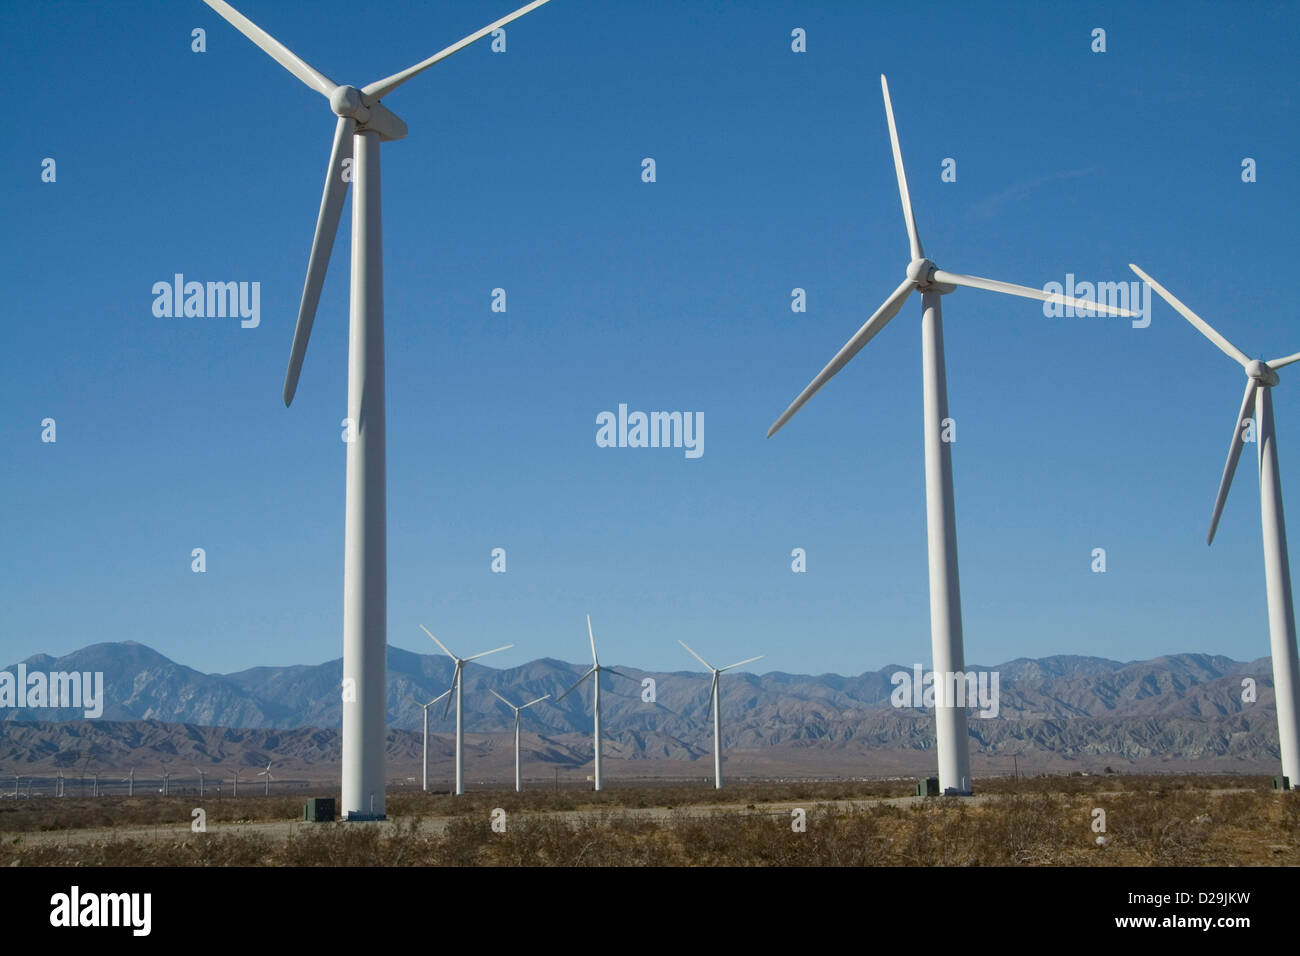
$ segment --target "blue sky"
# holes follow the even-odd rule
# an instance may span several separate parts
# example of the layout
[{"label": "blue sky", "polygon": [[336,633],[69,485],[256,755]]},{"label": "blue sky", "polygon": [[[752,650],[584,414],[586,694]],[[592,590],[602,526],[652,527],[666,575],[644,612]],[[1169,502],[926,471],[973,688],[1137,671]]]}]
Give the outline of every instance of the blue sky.
[{"label": "blue sky", "polygon": [[[850,673],[929,659],[918,297],[774,439],[765,429],[902,279],[908,256],[878,82],[888,74],[921,237],[939,267],[1021,283],[1127,280],[1134,260],[1250,354],[1268,358],[1300,349],[1293,310],[1269,308],[1292,261],[1297,214],[1296,9],[1282,4],[933,4],[923,16],[901,4],[554,1],[509,27],[504,55],[481,41],[386,97],[411,134],[383,148],[389,500],[389,642],[428,653],[423,623],[461,654],[515,641],[494,663],[584,656],[587,612],[606,660],[653,669],[693,669],[679,637],[717,664],[765,652],[759,670]],[[340,656],[349,228],[341,229],[294,407],[279,397],[334,123],[327,104],[200,3],[9,3],[0,12],[0,65],[15,108],[3,150],[5,316],[1,362],[0,661],[134,638],[203,671],[320,661]],[[967,662],[1067,653],[1130,659],[1191,650],[1252,658],[1269,653],[1255,468],[1241,468],[1213,549],[1203,539],[1244,379],[1238,368],[1158,299],[1148,329],[1107,318],[1048,318],[1030,301],[961,289],[944,301]],[[513,0],[357,5],[240,0],[240,10],[334,80],[361,85],[399,70],[509,11]],[[597,448],[596,414],[618,408],[703,412],[706,451]],[[260,282],[261,321],[154,317],[152,286],[180,271],[190,280]],[[1276,400],[1285,500],[1297,501],[1300,405],[1284,371]],[[808,573],[791,573],[792,548],[806,548]],[[807,289],[807,313],[790,311],[792,288]],[[494,287],[507,289],[507,313],[489,310]],[[490,572],[494,547],[507,549],[507,573]],[[206,549],[207,573],[190,572],[193,547]],[[1257,160],[1258,182],[1241,182],[1242,158]],[[656,159],[657,183],[641,182],[642,158]],[[790,51],[793,28],[807,30],[807,53]],[[57,443],[40,441],[43,418],[57,420]],[[1089,569],[1095,547],[1107,549],[1107,573]],[[207,52],[191,52],[192,28],[205,28]],[[57,182],[41,182],[43,158],[57,160]],[[1093,28],[1106,29],[1106,53],[1090,51]],[[957,182],[939,179],[946,157],[956,159]]]}]

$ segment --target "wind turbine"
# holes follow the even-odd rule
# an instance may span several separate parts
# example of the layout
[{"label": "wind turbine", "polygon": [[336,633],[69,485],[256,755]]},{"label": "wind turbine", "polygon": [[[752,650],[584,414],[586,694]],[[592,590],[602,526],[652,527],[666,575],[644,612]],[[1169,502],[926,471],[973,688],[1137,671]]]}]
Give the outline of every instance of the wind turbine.
[{"label": "wind turbine", "polygon": [[573,685],[556,698],[556,704],[589,678],[593,678],[594,750],[594,790],[598,791],[602,789],[602,757],[600,713],[600,674],[605,671],[618,676],[631,679],[610,667],[599,665],[589,614],[587,620],[591,650],[593,657],[593,666]]},{"label": "wind turbine", "polygon": [[269,794],[269,784],[273,778],[271,771],[271,763],[269,760],[266,768],[258,773],[257,775],[265,777],[264,786],[264,796]]},{"label": "wind turbine", "polygon": [[[455,773],[455,794],[464,795],[463,772],[463,669],[465,664],[476,659],[511,648],[513,644],[503,646],[464,658],[458,658],[426,628],[420,625],[421,629],[450,657],[455,661],[455,665],[452,683],[447,692],[455,691],[456,721]],[[449,698],[444,714],[444,719],[452,703]]]},{"label": "wind turbine", "polygon": [[165,796],[169,794],[169,772],[164,768],[162,772],[162,779],[163,783],[162,792]]},{"label": "wind turbine", "polygon": [[900,310],[913,291],[921,292],[922,322],[924,438],[933,670],[936,676],[935,710],[940,789],[966,795],[971,792],[966,711],[938,692],[940,675],[964,671],[953,486],[950,443],[943,439],[948,410],[940,297],[961,286],[1095,310],[1115,315],[1132,316],[1130,311],[1014,284],[940,270],[924,253],[915,221],[886,78],[880,78],[898,186],[911,255],[904,280],[769,428],[768,438],[777,432],[820,388],[839,372]]},{"label": "wind turbine", "polygon": [[347,416],[353,432],[346,451],[344,598],[344,684],[355,688],[355,698],[343,707],[341,816],[358,820],[385,817],[386,496],[385,455],[385,398],[380,171],[380,143],[405,138],[407,125],[380,102],[386,95],[434,64],[549,1],[535,0],[408,68],[359,89],[333,82],[222,0],[204,0],[216,12],[303,83],[325,96],[338,117],[283,392],[286,408],[293,400],[348,187],[347,168],[354,180]]},{"label": "wind turbine", "polygon": [[427,703],[422,704],[417,700],[408,696],[407,699],[420,706],[423,711],[423,777],[422,789],[427,792],[428,788],[428,754],[429,720],[428,710],[431,706],[451,693],[451,687],[440,695]]},{"label": "wind turbine", "polygon": [[1300,353],[1266,361],[1253,360],[1137,266],[1130,264],[1130,268],[1207,338],[1244,368],[1247,380],[1243,401],[1234,423],[1229,452],[1214,505],[1206,545],[1213,542],[1252,416],[1256,417],[1256,436],[1261,502],[1261,516],[1271,652],[1282,772],[1293,787],[1300,785],[1300,660],[1297,656],[1296,632],[1271,389],[1280,382],[1276,370],[1300,360]]},{"label": "wind turbine", "polygon": [[200,768],[195,768],[199,775],[200,785],[200,791],[199,796],[202,797],[204,796],[204,780],[205,772]]},{"label": "wind turbine", "polygon": [[233,772],[234,776],[233,783],[233,790],[232,799],[237,798],[238,792],[238,782],[239,770],[235,769]]},{"label": "wind turbine", "polygon": [[515,756],[515,786],[516,792],[521,792],[520,743],[520,715],[522,710],[548,699],[550,695],[548,694],[519,706],[515,705],[494,690],[490,689],[491,693],[513,710],[515,715],[514,734]]},{"label": "wind turbine", "polygon": [[128,782],[128,796],[133,798],[134,788],[134,768],[130,768],[127,778],[123,778],[123,782]]},{"label": "wind turbine", "polygon": [[710,708],[713,717],[714,737],[715,789],[721,789],[723,784],[722,769],[719,690],[720,673],[761,659],[766,655],[761,655],[719,668],[715,668],[706,661],[683,641],[679,640],[680,644],[693,656],[712,672],[712,683],[710,693]]}]

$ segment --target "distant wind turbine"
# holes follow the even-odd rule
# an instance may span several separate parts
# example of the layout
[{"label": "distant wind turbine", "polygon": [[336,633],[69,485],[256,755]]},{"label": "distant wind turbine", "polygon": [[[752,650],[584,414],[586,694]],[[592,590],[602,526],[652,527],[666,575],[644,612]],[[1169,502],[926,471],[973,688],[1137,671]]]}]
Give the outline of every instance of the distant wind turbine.
[{"label": "distant wind turbine", "polygon": [[[458,658],[437,638],[421,624],[421,629],[450,657],[455,661],[455,665],[452,683],[449,692],[455,690],[456,722],[455,770],[455,795],[464,795],[463,772],[463,672],[465,664],[476,659],[508,649],[515,645],[510,644],[463,658]],[[444,714],[444,719],[452,702],[449,698]]]},{"label": "distant wind turbine", "polygon": [[199,797],[204,797],[204,780],[205,772],[200,768],[196,768],[199,777],[200,787]]},{"label": "distant wind turbine", "polygon": [[128,796],[133,798],[134,792],[134,768],[131,768],[128,773],[127,777],[123,778],[123,782],[128,782]]},{"label": "distant wind turbine", "polygon": [[165,795],[169,795],[169,772],[164,768],[162,772],[162,779],[163,783],[162,792]]},{"label": "distant wind turbine", "polygon": [[515,792],[521,792],[520,737],[520,716],[522,710],[548,699],[550,695],[548,694],[518,706],[515,705],[494,690],[490,689],[491,693],[514,711],[515,783]]},{"label": "distant wind turbine", "polygon": [[233,786],[232,799],[238,797],[238,777],[240,772],[238,768],[233,771]]},{"label": "distant wind turbine", "polygon": [[720,720],[720,673],[761,659],[766,655],[761,655],[719,668],[715,668],[706,661],[683,641],[679,640],[680,644],[693,656],[712,672],[712,680],[710,692],[710,709],[713,717],[715,778],[715,789],[721,789],[723,785],[722,768],[722,744]]},{"label": "distant wind turbine", "polygon": [[600,674],[606,671],[616,676],[632,679],[610,667],[599,665],[590,618],[587,614],[587,620],[591,650],[593,657],[593,666],[573,685],[556,698],[557,703],[581,685],[587,678],[592,678],[593,686],[593,707],[594,721],[593,730],[594,752],[594,791],[602,790],[602,750],[601,727],[600,686]]},{"label": "distant wind turbine", "polygon": [[1130,264],[1130,268],[1206,337],[1244,369],[1247,381],[1241,406],[1234,422],[1227,461],[1224,467],[1209,526],[1207,545],[1213,542],[1242,450],[1246,431],[1252,417],[1256,418],[1256,436],[1261,505],[1261,516],[1272,665],[1282,771],[1292,787],[1300,786],[1300,660],[1297,656],[1297,640],[1271,389],[1280,382],[1276,370],[1300,360],[1300,353],[1266,361],[1253,360],[1137,266]]},{"label": "distant wind turbine", "polygon": [[422,789],[427,792],[428,788],[428,751],[429,729],[429,709],[432,705],[446,697],[452,692],[450,688],[427,703],[421,703],[413,697],[406,698],[421,707],[423,711],[423,766]]},{"label": "distant wind turbine", "polygon": [[[214,10],[293,75],[327,99],[337,121],[283,392],[286,408],[294,398],[350,179],[354,180],[347,416],[354,429],[346,450],[345,545],[343,604],[344,679],[356,689],[356,699],[343,707],[341,812],[344,819],[385,817],[385,676],[387,584],[386,561],[385,385],[380,174],[380,143],[405,138],[408,126],[380,101],[419,73],[484,36],[549,1],[536,0],[404,70],[360,88],[335,83],[222,0],[204,0]],[[350,30],[362,29],[359,23],[344,26]]]},{"label": "distant wind turbine", "polygon": [[[887,83],[882,74],[881,84],[898,186],[911,254],[904,280],[768,429],[768,438],[778,431],[897,314],[913,292],[922,293],[922,315],[924,438],[933,668],[936,676],[964,670],[951,453],[951,444],[943,438],[948,412],[940,297],[962,286],[1062,304],[1118,315],[1133,316],[1127,310],[999,281],[944,271],[924,254],[914,215]],[[940,788],[961,794],[971,793],[967,710],[935,696],[936,730]]]},{"label": "distant wind turbine", "polygon": [[271,771],[272,764],[269,760],[266,768],[258,773],[257,775],[265,777],[264,786],[265,784],[264,795],[269,795],[269,785],[273,778]]}]

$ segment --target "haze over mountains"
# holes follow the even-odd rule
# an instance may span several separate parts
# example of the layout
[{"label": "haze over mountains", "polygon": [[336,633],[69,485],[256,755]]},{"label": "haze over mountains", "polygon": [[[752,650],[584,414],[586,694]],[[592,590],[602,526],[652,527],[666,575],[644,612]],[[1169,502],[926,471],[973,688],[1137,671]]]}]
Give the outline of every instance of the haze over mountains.
[{"label": "haze over mountains", "polygon": [[[968,669],[999,672],[1000,708],[997,717],[969,720],[977,771],[1018,758],[1021,769],[1101,766],[1272,772],[1278,756],[1270,661],[1239,662],[1223,656],[1183,654],[1130,663],[1065,655]],[[336,771],[341,721],[342,659],[315,665],[257,668],[230,674],[202,674],[136,642],[95,644],[60,658],[39,654],[22,663],[31,671],[103,671],[103,717],[86,721],[78,710],[0,708],[0,771],[64,765],[93,750],[97,766],[126,766],[134,762],[231,763],[250,766],[268,758],[301,770]],[[924,771],[933,761],[933,719],[926,710],[891,706],[892,674],[912,671],[910,663],[856,676],[728,673],[723,677],[721,705],[729,763],[756,773],[826,775]],[[518,701],[553,695],[525,714],[525,763],[535,774],[548,766],[578,768],[591,758],[589,691],[584,689],[556,704],[553,698],[580,678],[588,666],[546,658],[502,670],[470,663],[465,672],[465,713],[471,771],[477,756],[485,774],[508,765],[513,716],[488,690]],[[637,763],[637,774],[704,773],[711,769],[711,723],[707,713],[709,676],[701,671],[649,672],[613,663],[628,679],[607,675],[602,679],[602,715],[609,758]],[[453,666],[446,656],[418,654],[388,647],[389,763],[397,773],[419,762],[421,708],[410,699],[430,700],[448,687]],[[441,704],[430,711],[432,763],[448,761],[455,714],[444,718]],[[1243,701],[1242,681],[1249,676],[1257,682],[1257,701]],[[654,680],[655,700],[642,700],[645,678]]]}]

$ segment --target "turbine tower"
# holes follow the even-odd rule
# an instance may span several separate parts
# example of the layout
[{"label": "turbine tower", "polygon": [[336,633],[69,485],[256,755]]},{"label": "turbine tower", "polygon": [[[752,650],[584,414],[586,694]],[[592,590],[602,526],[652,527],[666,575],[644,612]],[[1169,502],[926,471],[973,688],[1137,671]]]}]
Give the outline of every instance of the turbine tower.
[{"label": "turbine tower", "polygon": [[423,767],[422,790],[428,792],[428,765],[429,709],[432,705],[450,694],[450,688],[427,703],[422,704],[417,700],[408,696],[407,699],[421,707],[423,711]]},{"label": "turbine tower", "polygon": [[914,290],[921,293],[925,473],[933,669],[936,676],[935,713],[940,789],[964,795],[971,792],[966,710],[940,692],[940,675],[964,671],[953,486],[950,444],[944,440],[943,430],[948,408],[940,299],[960,286],[1092,309],[1114,315],[1133,316],[1126,310],[995,280],[944,271],[926,258],[916,226],[886,78],[880,78],[898,186],[911,255],[904,280],[769,428],[768,438],[777,432],[817,391],[835,375],[897,314]]},{"label": "turbine tower", "polygon": [[271,771],[272,764],[269,760],[266,768],[258,773],[257,775],[265,777],[264,786],[264,796],[269,795],[269,784],[273,778]]},{"label": "turbine tower", "polygon": [[722,766],[722,747],[719,694],[720,673],[761,659],[766,655],[761,655],[719,668],[714,668],[683,641],[679,640],[680,644],[693,656],[712,672],[712,682],[710,692],[710,708],[713,719],[714,741],[715,789],[721,789],[723,785]]},{"label": "turbine tower", "polygon": [[593,666],[573,685],[556,698],[557,703],[578,687],[589,678],[593,678],[594,750],[594,791],[602,790],[602,757],[600,703],[600,673],[607,672],[628,679],[627,676],[611,668],[599,664],[594,641],[594,635],[589,614],[587,620],[591,650],[593,657]]},{"label": "turbine tower", "polygon": [[[463,772],[463,697],[462,690],[464,665],[473,660],[511,648],[513,644],[507,645],[464,658],[458,658],[422,624],[421,628],[455,663],[452,685],[447,692],[455,691],[456,719],[455,776],[455,794],[464,795]],[[451,704],[450,698],[444,712],[444,719]]]},{"label": "turbine tower", "polygon": [[222,0],[204,0],[217,13],[301,81],[324,96],[338,117],[283,392],[286,408],[293,400],[347,191],[346,165],[354,180],[347,415],[353,431],[347,446],[343,615],[344,648],[343,685],[353,691],[343,707],[341,816],[345,819],[382,819],[385,815],[386,494],[385,457],[385,398],[380,170],[380,143],[405,138],[407,125],[380,102],[386,95],[434,64],[550,0],[536,0],[406,69],[359,89],[333,82]]},{"label": "turbine tower", "polygon": [[522,710],[548,699],[550,695],[548,694],[518,706],[514,705],[508,700],[494,690],[490,689],[491,693],[514,711],[515,720],[514,725],[515,775],[515,792],[521,792],[520,737],[520,716]]},{"label": "turbine tower", "polygon": [[1261,515],[1270,640],[1282,773],[1293,787],[1300,785],[1300,660],[1297,656],[1295,621],[1271,391],[1280,382],[1276,370],[1300,360],[1300,353],[1266,361],[1252,360],[1140,268],[1131,264],[1130,268],[1215,345],[1242,366],[1248,379],[1241,406],[1234,423],[1229,451],[1211,518],[1206,544],[1212,544],[1243,447],[1245,431],[1253,415],[1256,420],[1256,436],[1261,502]]}]

